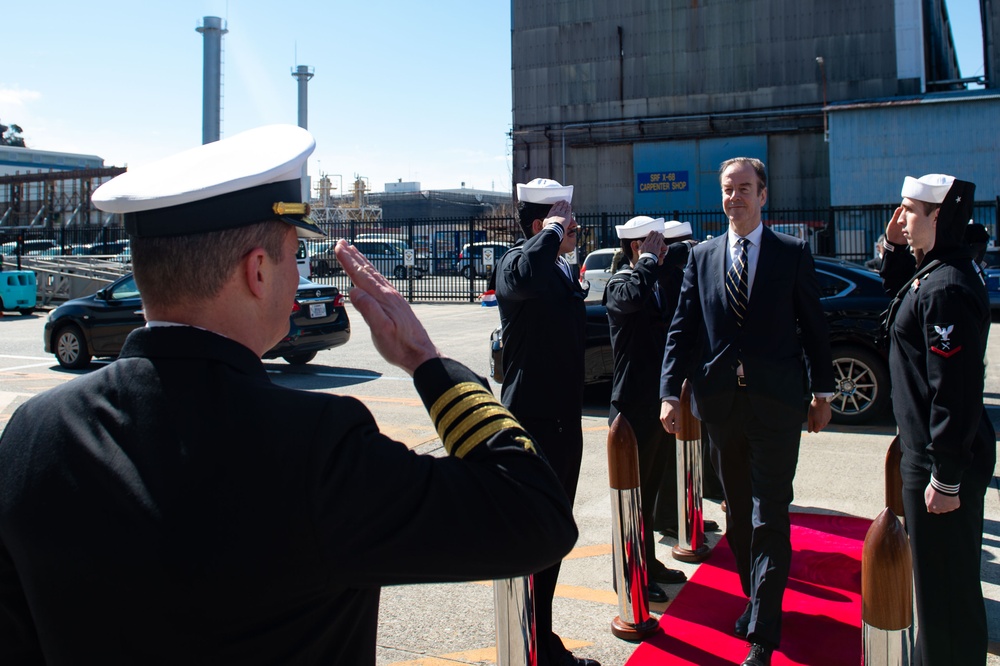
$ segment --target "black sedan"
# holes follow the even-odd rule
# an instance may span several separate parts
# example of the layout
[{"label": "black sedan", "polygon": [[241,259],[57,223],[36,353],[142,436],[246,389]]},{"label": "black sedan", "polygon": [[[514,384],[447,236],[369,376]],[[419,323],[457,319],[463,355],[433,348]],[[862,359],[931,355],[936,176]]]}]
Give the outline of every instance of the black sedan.
[{"label": "black sedan", "polygon": [[[842,424],[861,424],[869,422],[883,414],[889,406],[889,379],[887,358],[879,343],[881,315],[888,306],[889,298],[884,292],[878,275],[856,264],[816,256],[816,270],[822,294],[821,300],[829,326],[837,393],[832,403],[833,421]],[[611,381],[613,373],[613,362],[606,308],[598,303],[587,306],[587,345],[585,361],[585,382],[592,383]],[[503,381],[500,361],[501,338],[499,326],[491,335],[490,370],[495,381]]]},{"label": "black sedan", "polygon": [[[72,369],[87,367],[93,357],[117,357],[130,331],[145,325],[140,295],[132,275],[126,275],[92,295],[68,301],[52,311],[44,328],[44,351],[55,354],[60,365]],[[305,364],[312,360],[319,351],[344,344],[350,339],[350,325],[343,298],[337,287],[321,285],[301,277],[290,317],[289,334],[263,356],[267,359],[281,357],[291,364]]]}]

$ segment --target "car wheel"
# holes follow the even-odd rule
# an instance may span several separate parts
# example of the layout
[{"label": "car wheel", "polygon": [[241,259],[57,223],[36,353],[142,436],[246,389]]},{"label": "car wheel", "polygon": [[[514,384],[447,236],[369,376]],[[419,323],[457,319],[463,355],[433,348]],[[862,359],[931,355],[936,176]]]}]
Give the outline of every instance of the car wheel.
[{"label": "car wheel", "polygon": [[92,356],[88,350],[86,341],[79,327],[74,324],[69,324],[58,330],[55,337],[55,354],[60,365],[69,369],[80,369],[85,367],[90,363]]},{"label": "car wheel", "polygon": [[855,425],[867,423],[881,415],[889,404],[889,378],[885,361],[875,353],[859,347],[841,347],[833,349],[833,364],[836,393],[831,404],[833,421],[840,424]]},{"label": "car wheel", "polygon": [[303,365],[307,364],[315,358],[318,352],[310,352],[308,353],[294,354],[286,355],[282,357],[285,361],[292,365]]},{"label": "car wheel", "polygon": [[393,276],[398,279],[405,279],[407,276],[407,271],[405,265],[396,266],[393,272]]},{"label": "car wheel", "polygon": [[17,311],[23,316],[27,316],[33,314],[34,310],[33,308],[22,308]]},{"label": "car wheel", "polygon": [[460,271],[460,275],[465,279],[470,279],[472,276],[472,271],[470,266],[463,266]]}]

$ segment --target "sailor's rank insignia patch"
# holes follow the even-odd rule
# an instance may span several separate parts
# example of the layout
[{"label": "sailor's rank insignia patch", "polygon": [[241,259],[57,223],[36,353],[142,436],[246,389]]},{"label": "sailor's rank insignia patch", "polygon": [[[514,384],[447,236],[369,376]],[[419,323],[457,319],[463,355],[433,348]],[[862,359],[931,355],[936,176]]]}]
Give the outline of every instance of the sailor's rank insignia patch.
[{"label": "sailor's rank insignia patch", "polygon": [[933,325],[935,333],[930,342],[930,351],[945,358],[949,358],[955,355],[962,349],[962,345],[955,345],[951,339],[954,328],[954,324],[950,325]]}]

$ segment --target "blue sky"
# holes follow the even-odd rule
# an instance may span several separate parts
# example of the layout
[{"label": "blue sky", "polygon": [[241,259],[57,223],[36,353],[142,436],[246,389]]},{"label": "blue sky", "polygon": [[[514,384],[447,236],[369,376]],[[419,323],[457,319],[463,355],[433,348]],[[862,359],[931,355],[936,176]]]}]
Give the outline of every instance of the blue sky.
[{"label": "blue sky", "polygon": [[[309,85],[309,126],[318,142],[308,170],[315,181],[321,171],[347,186],[359,175],[377,192],[389,181],[419,181],[424,189],[470,188],[511,191],[509,131],[511,122],[510,48],[510,3],[501,1],[437,0],[421,3],[391,0],[276,3],[245,0],[90,0],[12,3],[3,10],[5,29],[0,45],[0,122],[20,124],[29,148],[100,155],[108,166],[137,165],[201,143],[203,37],[195,29],[204,16],[225,17],[230,32],[224,38],[223,136],[268,123],[297,123],[297,83],[290,73],[296,65],[309,65],[316,73]],[[977,0],[947,0],[963,77],[983,73]]]}]

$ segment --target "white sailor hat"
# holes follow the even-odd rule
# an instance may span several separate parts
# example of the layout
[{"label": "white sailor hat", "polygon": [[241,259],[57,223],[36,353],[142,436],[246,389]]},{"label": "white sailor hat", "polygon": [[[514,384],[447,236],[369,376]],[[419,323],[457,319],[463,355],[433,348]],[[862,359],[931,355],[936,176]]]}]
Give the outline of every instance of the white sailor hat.
[{"label": "white sailor hat", "polygon": [[955,180],[953,176],[941,174],[928,174],[919,178],[905,177],[901,193],[902,197],[935,204],[941,204],[945,199]]},{"label": "white sailor hat", "polygon": [[623,225],[616,225],[615,229],[620,240],[627,240],[644,239],[651,231],[664,232],[664,218],[653,218],[646,216],[638,216],[630,219]]},{"label": "white sailor hat", "polygon": [[517,198],[520,202],[552,205],[560,201],[572,202],[573,185],[565,186],[553,180],[542,178],[536,178],[526,184],[517,184],[516,188]]},{"label": "white sailor hat", "polygon": [[663,235],[666,240],[692,236],[692,229],[689,222],[682,222],[675,220],[669,220],[664,225]]},{"label": "white sailor hat", "polygon": [[309,131],[292,125],[271,125],[250,130],[216,142],[209,143],[127,171],[99,187],[92,195],[93,204],[101,210],[123,215],[126,231],[135,237],[150,237],[188,235],[241,227],[269,220],[281,220],[296,227],[299,237],[317,238],[325,235],[309,216],[309,204],[303,203],[301,182],[303,165],[316,146]]}]

